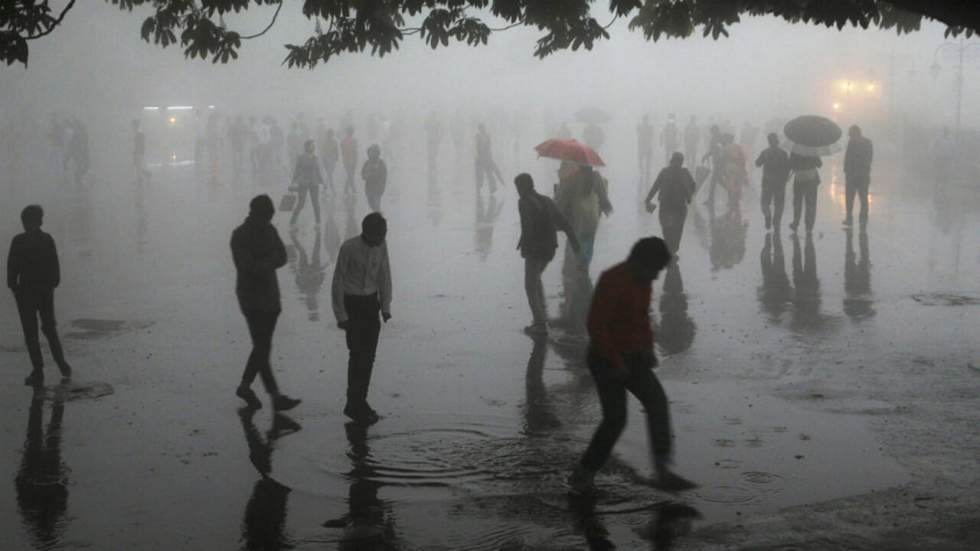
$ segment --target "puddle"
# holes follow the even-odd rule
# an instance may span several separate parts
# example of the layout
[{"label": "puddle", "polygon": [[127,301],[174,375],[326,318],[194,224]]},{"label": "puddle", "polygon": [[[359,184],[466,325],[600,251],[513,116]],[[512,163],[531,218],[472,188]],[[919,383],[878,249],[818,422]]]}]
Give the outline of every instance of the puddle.
[{"label": "puddle", "polygon": [[108,320],[98,319],[82,318],[71,321],[69,325],[73,329],[63,335],[66,338],[84,340],[91,340],[116,336],[122,334],[147,328],[151,326],[153,322],[131,322],[120,320]]},{"label": "puddle", "polygon": [[114,394],[114,389],[109,383],[73,381],[67,383],[48,386],[44,387],[44,399],[48,401],[65,401],[94,400],[106,396]]},{"label": "puddle", "polygon": [[920,304],[928,306],[959,306],[976,305],[980,304],[980,298],[950,293],[930,293],[928,294],[915,294],[911,295],[912,299]]}]

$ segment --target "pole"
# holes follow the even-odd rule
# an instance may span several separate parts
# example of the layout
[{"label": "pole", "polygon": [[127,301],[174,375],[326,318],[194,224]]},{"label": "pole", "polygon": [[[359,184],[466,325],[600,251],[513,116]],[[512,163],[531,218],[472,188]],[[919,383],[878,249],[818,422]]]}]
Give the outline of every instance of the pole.
[{"label": "pole", "polygon": [[956,139],[958,144],[961,143],[961,125],[962,103],[963,73],[963,66],[965,46],[962,37],[958,49],[957,91],[956,100]]}]

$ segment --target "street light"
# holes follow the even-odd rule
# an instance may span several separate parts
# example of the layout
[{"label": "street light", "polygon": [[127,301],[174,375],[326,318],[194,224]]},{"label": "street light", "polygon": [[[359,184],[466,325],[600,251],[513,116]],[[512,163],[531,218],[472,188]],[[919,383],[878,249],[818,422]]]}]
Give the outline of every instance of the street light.
[{"label": "street light", "polygon": [[961,137],[962,94],[963,86],[963,67],[964,59],[975,60],[980,58],[980,43],[966,43],[965,39],[961,37],[959,43],[947,42],[939,45],[935,51],[930,69],[931,76],[935,79],[939,76],[942,67],[937,60],[940,52],[947,56],[955,53],[957,61],[956,82],[956,117],[955,132],[958,143]]}]

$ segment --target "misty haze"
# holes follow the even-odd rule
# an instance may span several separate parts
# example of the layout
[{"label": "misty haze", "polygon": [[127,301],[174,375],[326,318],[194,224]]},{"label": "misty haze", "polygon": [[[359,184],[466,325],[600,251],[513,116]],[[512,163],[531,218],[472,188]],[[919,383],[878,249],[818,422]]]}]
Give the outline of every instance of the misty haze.
[{"label": "misty haze", "polygon": [[[980,539],[980,38],[947,28],[980,29],[976,14],[952,0],[923,8],[920,28],[832,27],[744,13],[716,41],[693,16],[694,32],[647,40],[639,10],[617,17],[607,2],[591,3],[591,15],[607,33],[588,48],[559,43],[546,55],[542,21],[579,2],[494,2],[465,12],[492,28],[486,44],[427,45],[427,8],[396,23],[404,34],[397,48],[378,57],[367,46],[309,62],[310,49],[286,49],[342,29],[340,20],[304,16],[302,6],[345,2],[192,2],[193,6],[248,5],[244,11],[208,15],[215,25],[249,35],[226,61],[185,57],[180,25],[169,47],[141,39],[141,25],[169,0],[122,10],[108,1],[50,2],[52,20],[28,30],[18,21],[35,1],[0,6],[0,239],[9,292],[0,293],[0,549],[346,549],[350,550],[769,549],[978,549]],[[352,2],[377,14],[410,2]],[[871,2],[882,14],[917,2]],[[521,5],[513,18],[490,11]]]}]

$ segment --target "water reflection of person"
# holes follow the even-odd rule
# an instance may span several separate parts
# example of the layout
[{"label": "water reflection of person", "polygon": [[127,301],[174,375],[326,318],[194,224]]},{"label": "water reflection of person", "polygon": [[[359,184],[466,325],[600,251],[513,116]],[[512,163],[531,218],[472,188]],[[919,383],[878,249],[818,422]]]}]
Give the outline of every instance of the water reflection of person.
[{"label": "water reflection of person", "polygon": [[502,203],[498,203],[496,195],[492,193],[486,200],[482,194],[476,194],[475,246],[481,261],[485,261],[491,251],[493,243],[493,235],[496,222],[500,215],[503,207]]},{"label": "water reflection of person", "polygon": [[43,427],[43,411],[45,391],[42,387],[34,390],[30,407],[28,423],[21,463],[15,481],[18,509],[32,539],[34,547],[46,549],[58,544],[66,527],[66,514],[68,506],[69,490],[68,470],[61,458],[62,423],[64,412],[65,388],[63,384],[55,392],[50,419],[46,431]]},{"label": "water reflection of person", "polygon": [[812,235],[807,235],[802,255],[799,238],[795,233],[792,238],[793,242],[793,282],[795,289],[795,295],[793,301],[793,325],[797,328],[804,331],[812,331],[817,329],[820,316],[820,296],[819,279],[817,273],[817,261]]},{"label": "water reflection of person", "polygon": [[864,319],[876,315],[871,289],[869,245],[867,232],[862,228],[859,234],[859,258],[855,253],[853,243],[853,229],[846,228],[846,245],[844,275],[844,283],[845,297],[843,301],[843,308],[846,315],[855,320]]},{"label": "water reflection of person", "polygon": [[300,426],[286,415],[278,413],[273,416],[272,425],[264,440],[255,426],[253,419],[256,410],[252,408],[241,408],[239,412],[249,452],[249,459],[261,476],[256,482],[249,500],[246,506],[242,526],[243,549],[251,551],[281,549],[291,548],[292,543],[284,532],[285,528],[288,499],[291,489],[272,479],[272,454],[277,440],[281,437],[300,430]]},{"label": "water reflection of person", "polygon": [[323,526],[329,528],[343,528],[343,533],[338,549],[354,551],[364,549],[379,551],[398,548],[393,520],[388,510],[389,506],[378,497],[378,491],[383,486],[377,479],[377,467],[371,458],[370,449],[367,443],[367,425],[351,422],[344,425],[350,447],[348,455],[352,463],[352,470],[347,474],[350,481],[348,500],[348,513],[341,517],[324,521]]},{"label": "water reflection of person", "polygon": [[546,386],[543,379],[544,365],[547,358],[547,338],[543,336],[534,336],[533,341],[533,348],[527,364],[526,375],[526,400],[524,410],[524,426],[523,431],[525,435],[532,436],[560,427],[561,423],[554,411],[553,405],[548,398]]},{"label": "water reflection of person", "polygon": [[661,313],[659,327],[654,329],[658,336],[657,340],[664,354],[668,355],[680,353],[691,348],[696,332],[696,325],[688,313],[688,297],[684,290],[682,275],[678,263],[674,262],[667,267],[659,308]]},{"label": "water reflection of person", "polygon": [[[638,529],[639,536],[650,541],[651,549],[658,551],[665,551],[673,548],[676,538],[690,533],[693,521],[702,517],[701,513],[695,508],[686,504],[663,500],[652,507],[653,517],[646,525]],[[568,494],[568,503],[574,519],[573,528],[584,537],[590,550],[611,550],[617,548],[610,539],[608,530],[602,522],[601,512],[596,509],[597,499],[596,494]]]},{"label": "water reflection of person", "polygon": [[326,265],[322,263],[320,254],[322,238],[318,230],[315,235],[312,256],[308,256],[307,252],[299,240],[296,231],[289,233],[290,239],[298,254],[298,259],[295,271],[295,280],[297,287],[304,299],[309,313],[309,321],[319,321],[318,295],[325,279]]},{"label": "water reflection of person", "polygon": [[743,221],[741,211],[737,204],[722,215],[716,218],[713,206],[709,208],[709,223],[711,239],[709,254],[713,271],[732,268],[743,260],[746,250],[746,241],[748,222]]},{"label": "water reflection of person", "polygon": [[758,290],[758,299],[763,310],[768,313],[771,321],[779,321],[791,301],[793,289],[786,272],[784,255],[782,243],[778,233],[768,233],[765,238],[765,243],[760,255],[760,260],[762,275],[762,284]]}]

